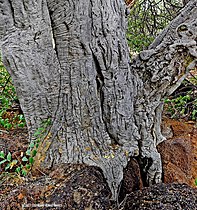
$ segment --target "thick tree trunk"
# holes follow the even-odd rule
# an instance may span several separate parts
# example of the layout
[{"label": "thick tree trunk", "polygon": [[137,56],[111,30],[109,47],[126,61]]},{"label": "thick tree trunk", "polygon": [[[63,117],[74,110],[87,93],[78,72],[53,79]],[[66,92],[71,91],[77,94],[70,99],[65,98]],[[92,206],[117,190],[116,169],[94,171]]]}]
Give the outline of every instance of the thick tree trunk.
[{"label": "thick tree trunk", "polygon": [[[160,156],[156,149],[156,145],[164,139],[161,134],[160,127],[162,104],[162,98],[175,88],[184,74],[189,63],[189,57],[196,57],[196,15],[196,2],[192,1],[171,25],[152,45],[148,51],[143,51],[131,64],[129,60],[129,52],[125,36],[126,26],[126,6],[122,0],[85,0],[72,1],[58,0],[16,1],[11,0],[2,0],[0,4],[0,33],[3,61],[13,79],[27,123],[31,140],[36,129],[40,127],[44,120],[51,119],[51,124],[48,129],[45,138],[40,146],[36,165],[51,167],[55,164],[64,163],[82,163],[98,166],[102,169],[115,199],[120,182],[123,176],[123,170],[130,156],[140,156],[140,157],[148,183],[159,182],[161,178],[161,163]],[[185,22],[183,30],[179,25]],[[179,49],[185,49],[181,53]]]}]

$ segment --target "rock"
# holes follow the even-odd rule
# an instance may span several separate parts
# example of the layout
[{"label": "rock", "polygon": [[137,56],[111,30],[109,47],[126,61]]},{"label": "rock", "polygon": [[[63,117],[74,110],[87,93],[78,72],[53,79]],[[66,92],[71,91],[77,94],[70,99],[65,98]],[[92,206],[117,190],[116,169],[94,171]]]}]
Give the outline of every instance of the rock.
[{"label": "rock", "polygon": [[197,208],[196,204],[197,202],[197,190],[190,187],[184,184],[165,184],[161,184],[153,185],[153,186],[145,188],[141,191],[132,192],[132,193],[128,195],[124,206],[118,209],[131,210],[196,210]]},{"label": "rock", "polygon": [[173,131],[170,125],[163,123],[161,126],[162,131],[162,135],[167,139],[174,137],[173,136]]},{"label": "rock", "polygon": [[166,128],[168,128],[168,134],[172,133],[170,138],[163,142],[159,144],[157,148],[161,155],[163,167],[164,179],[164,183],[173,183],[171,182],[185,183],[195,188],[195,178],[197,178],[197,140],[196,142],[197,136],[197,129],[191,124],[180,122],[173,120],[168,120],[164,121],[165,127],[165,135],[166,133]]},{"label": "rock", "polygon": [[[109,210],[111,203],[110,199],[111,197],[111,192],[104,177],[103,178],[102,171],[98,167],[88,166],[84,164],[59,164],[56,169],[52,170],[50,174],[43,176],[39,178],[28,179],[23,183],[19,185],[15,184],[1,185],[0,192],[0,209],[4,210],[9,209],[48,209],[55,210],[59,209],[74,210]],[[13,182],[15,180],[12,178]]]},{"label": "rock", "polygon": [[68,165],[63,166],[58,169],[57,172],[60,170],[59,176],[58,173],[53,173],[53,179],[57,174],[58,176],[57,178],[61,177],[64,181],[61,186],[57,188],[49,198],[50,203],[57,203],[62,206],[62,209],[68,209],[73,210],[77,209],[86,210],[92,210],[96,209],[103,210],[110,208],[110,203],[111,193],[109,188],[102,174],[102,171],[98,167],[88,166],[77,164],[79,165],[72,165],[72,168]]},{"label": "rock", "polygon": [[124,170],[123,180],[121,184],[121,187],[119,195],[119,200],[120,202],[125,198],[126,194],[130,194],[132,192],[137,190],[142,189],[143,186],[142,181],[139,164],[135,158],[131,158],[127,166]]}]

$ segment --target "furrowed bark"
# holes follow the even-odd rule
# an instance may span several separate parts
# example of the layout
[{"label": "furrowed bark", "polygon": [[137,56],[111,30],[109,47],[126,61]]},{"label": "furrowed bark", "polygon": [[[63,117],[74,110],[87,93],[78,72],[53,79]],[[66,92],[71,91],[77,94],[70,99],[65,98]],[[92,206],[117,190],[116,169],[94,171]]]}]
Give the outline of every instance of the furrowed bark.
[{"label": "furrowed bark", "polygon": [[[126,23],[125,11],[126,7],[122,0],[111,1],[107,0],[80,0],[76,1],[66,0],[39,0],[32,2],[27,1],[1,0],[0,5],[0,30],[1,45],[3,56],[3,61],[13,79],[27,123],[31,140],[36,129],[41,126],[42,121],[50,118],[52,122],[46,136],[40,146],[37,157],[37,165],[51,167],[56,164],[65,163],[82,163],[99,166],[102,170],[112,191],[113,199],[117,199],[117,191],[123,176],[123,167],[126,167],[129,157],[139,155],[149,184],[161,181],[161,160],[156,148],[157,144],[164,140],[160,131],[160,126],[162,106],[162,100],[169,92],[174,90],[186,71],[190,62],[190,58],[196,57],[196,1],[191,1],[181,14],[155,41],[148,50],[141,53],[130,65],[128,48],[125,37]],[[180,25],[187,21],[186,29]],[[192,29],[192,37],[188,35]]]},{"label": "furrowed bark", "polygon": [[[80,162],[92,165],[97,165],[102,169],[112,191],[114,196],[123,175],[123,167],[125,167],[129,156],[138,155],[138,131],[135,125],[133,115],[133,99],[134,97],[132,77],[129,70],[129,54],[125,36],[126,23],[125,12],[126,8],[123,1],[100,1],[92,0],[88,1],[84,4],[83,0],[77,2],[69,1],[60,1],[56,2],[48,0],[48,6],[51,19],[55,44],[55,48],[61,68],[61,103],[58,115],[64,118],[57,129],[62,131],[57,133],[57,137],[63,141],[60,144],[64,154],[60,159],[64,162]],[[49,161],[52,157],[47,157]]]},{"label": "furrowed bark", "polygon": [[[9,14],[2,14],[2,19],[11,20],[9,27],[3,35],[2,44],[3,60],[14,81],[21,104],[32,139],[33,133],[41,124],[42,120],[52,118],[52,124],[47,136],[40,147],[37,157],[38,163],[50,167],[61,162],[76,163],[82,163],[99,166],[103,171],[115,199],[120,182],[123,176],[123,169],[127,164],[128,157],[139,155],[138,140],[139,136],[133,115],[134,110],[133,105],[135,90],[133,86],[132,76],[129,70],[129,52],[125,36],[126,24],[125,10],[126,6],[122,0],[110,1],[99,1],[93,0],[85,1],[37,1],[33,4],[27,1],[5,1],[1,4],[1,8],[10,8]],[[54,50],[52,46],[52,34],[54,39]]]},{"label": "furrowed bark", "polygon": [[1,32],[0,32],[3,61],[7,69],[11,75],[18,95],[23,112],[25,116],[31,139],[36,129],[41,126],[42,121],[52,117],[57,109],[60,85],[60,67],[55,52],[52,47],[50,20],[46,3],[42,5],[42,1],[35,1],[34,3],[26,1],[13,1],[5,0],[0,2],[1,13],[0,14],[0,26]]}]

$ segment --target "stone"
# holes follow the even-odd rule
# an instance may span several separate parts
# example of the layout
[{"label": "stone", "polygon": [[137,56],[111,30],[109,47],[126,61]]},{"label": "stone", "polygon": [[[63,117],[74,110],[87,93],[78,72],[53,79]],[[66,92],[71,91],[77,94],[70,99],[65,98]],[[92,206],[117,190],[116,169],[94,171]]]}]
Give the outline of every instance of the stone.
[{"label": "stone", "polygon": [[111,193],[109,188],[104,177],[103,176],[102,172],[98,167],[88,166],[81,164],[72,165],[70,164],[62,164],[61,167],[57,167],[57,169],[52,172],[49,176],[57,179],[64,180],[62,184],[57,188],[49,198],[50,203],[57,203],[61,205],[63,209],[82,209],[86,210],[91,209],[110,209],[110,203]]},{"label": "stone", "polygon": [[173,183],[171,182],[185,183],[195,188],[195,180],[197,177],[197,161],[196,163],[197,155],[197,130],[193,124],[175,121],[176,120],[165,119],[163,128],[166,135],[166,129],[168,129],[168,135],[170,132],[169,138],[165,141],[159,144],[157,148],[161,155],[163,167],[164,183]]},{"label": "stone", "polygon": [[[111,201],[110,200],[112,195],[110,190],[100,168],[92,166],[88,166],[84,164],[60,164],[55,168],[48,171],[49,175],[42,176],[32,179],[28,178],[23,182],[19,184],[13,184],[17,177],[20,179],[16,174],[16,178],[11,177],[11,180],[8,185],[4,182],[1,186],[0,191],[0,209],[50,209],[55,210],[59,209],[74,210],[109,210],[111,205]],[[11,185],[11,181],[13,181]]]},{"label": "stone", "polygon": [[120,202],[124,199],[127,194],[129,194],[134,191],[142,189],[143,186],[142,179],[140,171],[140,167],[136,159],[135,158],[131,158],[127,166],[124,170],[122,183],[121,184],[121,188],[119,194],[119,200]]},{"label": "stone", "polygon": [[154,185],[150,187],[146,187],[141,191],[132,192],[129,196],[128,194],[125,204],[121,209],[128,210],[184,210],[196,210],[197,194],[197,190],[190,187],[185,184],[166,184],[162,183],[160,184]]}]

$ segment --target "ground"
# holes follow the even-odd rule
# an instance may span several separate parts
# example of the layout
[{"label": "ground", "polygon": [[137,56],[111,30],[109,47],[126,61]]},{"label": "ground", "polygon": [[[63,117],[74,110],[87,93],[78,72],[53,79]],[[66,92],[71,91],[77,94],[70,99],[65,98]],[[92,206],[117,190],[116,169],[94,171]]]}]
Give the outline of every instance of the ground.
[{"label": "ground", "polygon": [[[89,209],[108,210],[118,208],[116,203],[110,201],[111,194],[100,169],[94,167],[90,167],[82,165],[74,165],[66,164],[64,165],[60,165],[52,170],[44,171],[32,171],[28,176],[24,177],[20,176],[15,173],[7,174],[1,168],[0,183],[0,209],[29,209],[81,209],[87,210]],[[187,186],[183,185],[169,185],[169,187],[163,186],[155,186],[155,188],[142,188],[142,184],[138,175],[140,173],[137,166],[136,160],[132,160],[129,164],[131,169],[135,168],[135,172],[131,172],[129,169],[125,170],[125,181],[120,191],[120,200],[119,209],[172,209],[172,202],[176,202],[178,198],[177,196],[184,199],[183,206],[188,204],[188,208],[181,208],[179,204],[175,204],[179,207],[173,209],[189,209],[193,210],[195,205],[197,193]],[[28,134],[26,128],[19,128],[8,131],[2,129],[0,132],[0,146],[2,150],[11,152],[13,158],[21,159],[20,155],[25,152],[28,146]],[[195,122],[183,122],[172,120],[165,118],[164,122],[166,127],[170,127],[173,134],[170,139],[176,138],[178,136],[192,136],[197,135],[197,131]],[[167,199],[167,202],[164,198],[163,204],[158,204],[158,199],[152,198],[161,190],[161,196]],[[129,193],[130,193],[123,207],[121,206],[124,202],[123,197]],[[132,199],[136,200],[138,196],[141,202],[130,203]],[[174,196],[166,197],[170,192],[172,192]],[[133,195],[131,191],[137,192]],[[134,180],[135,183],[131,182],[130,180]],[[141,196],[145,196],[145,200]]]}]

